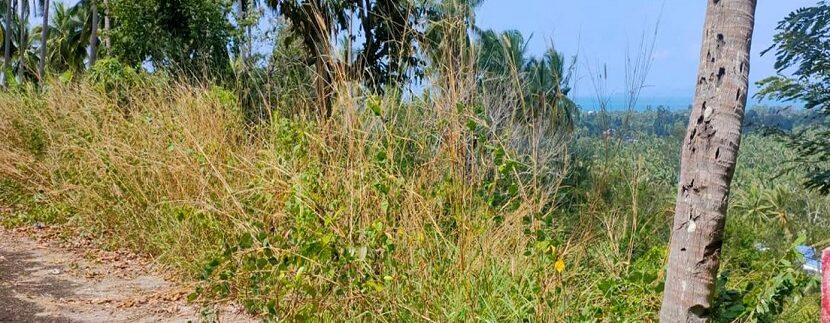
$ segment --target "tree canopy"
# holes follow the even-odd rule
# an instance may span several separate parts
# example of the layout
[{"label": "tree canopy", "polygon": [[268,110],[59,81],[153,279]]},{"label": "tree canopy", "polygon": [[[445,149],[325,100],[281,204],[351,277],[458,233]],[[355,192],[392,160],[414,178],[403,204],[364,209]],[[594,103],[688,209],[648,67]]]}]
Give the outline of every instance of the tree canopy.
[{"label": "tree canopy", "polygon": [[[417,53],[416,40],[420,38],[421,32],[419,25],[427,12],[427,8],[407,0],[349,0],[341,1],[319,0],[268,0],[268,6],[287,20],[290,24],[287,30],[292,36],[287,39],[300,38],[308,54],[309,65],[326,63],[330,65],[335,57],[330,45],[337,35],[343,35],[345,39],[343,46],[348,54],[340,66],[347,79],[362,80],[370,89],[382,93],[387,85],[395,85],[414,77],[422,77],[421,60]],[[325,66],[326,73],[330,73],[334,67]]]},{"label": "tree canopy", "polygon": [[226,1],[218,0],[112,0],[107,9],[116,21],[112,31],[113,55],[133,66],[137,66],[147,61],[151,62],[156,68],[165,67],[174,68],[194,74],[221,74],[229,71],[230,58],[227,47],[231,36],[231,25],[228,17],[229,7]]},{"label": "tree canopy", "polygon": [[830,125],[826,119],[830,113],[830,5],[822,0],[816,6],[803,8],[791,13],[778,24],[773,46],[763,52],[774,52],[776,60],[775,67],[779,74],[765,79],[759,82],[760,90],[757,97],[781,100],[803,102],[806,109],[814,109],[821,112],[825,119],[821,124],[810,127],[789,136],[791,145],[800,153],[796,164],[808,168],[808,175],[805,183],[807,187],[816,189],[825,194],[830,194],[830,154],[830,144],[826,141],[830,133]]}]

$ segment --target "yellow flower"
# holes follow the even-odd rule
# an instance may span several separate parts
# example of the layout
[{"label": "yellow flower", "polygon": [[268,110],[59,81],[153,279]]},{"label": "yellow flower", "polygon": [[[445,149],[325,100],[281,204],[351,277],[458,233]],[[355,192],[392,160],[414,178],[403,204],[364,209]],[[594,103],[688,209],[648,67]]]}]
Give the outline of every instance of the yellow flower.
[{"label": "yellow flower", "polygon": [[565,262],[560,258],[555,262],[554,266],[555,270],[559,273],[561,273],[564,271],[565,267]]}]

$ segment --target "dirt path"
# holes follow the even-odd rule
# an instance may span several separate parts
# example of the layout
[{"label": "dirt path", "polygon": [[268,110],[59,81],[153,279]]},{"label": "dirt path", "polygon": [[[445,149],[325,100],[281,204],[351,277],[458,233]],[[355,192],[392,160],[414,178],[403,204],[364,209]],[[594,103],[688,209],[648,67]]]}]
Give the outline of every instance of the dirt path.
[{"label": "dirt path", "polygon": [[48,229],[41,228],[25,232],[0,230],[0,322],[167,322],[212,321],[231,322],[252,321],[250,317],[240,314],[237,309],[226,306],[207,310],[185,303],[186,294],[193,288],[177,286],[157,274],[151,274],[150,266],[136,256],[125,253],[100,251],[96,248],[83,247],[83,243],[59,243],[47,236]]}]

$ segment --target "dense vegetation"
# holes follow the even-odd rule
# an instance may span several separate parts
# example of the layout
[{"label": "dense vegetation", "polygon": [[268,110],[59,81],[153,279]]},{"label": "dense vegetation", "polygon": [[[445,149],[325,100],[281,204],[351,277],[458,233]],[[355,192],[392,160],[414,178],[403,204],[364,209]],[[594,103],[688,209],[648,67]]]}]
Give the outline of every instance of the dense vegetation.
[{"label": "dense vegetation", "polygon": [[[8,85],[0,95],[0,206],[10,210],[0,215],[1,224],[11,227],[42,223],[59,225],[67,236],[89,236],[106,248],[125,248],[147,255],[185,280],[199,283],[189,298],[193,302],[236,301],[264,319],[386,321],[653,321],[660,306],[682,138],[689,112],[658,108],[646,111],[580,113],[568,96],[571,64],[566,55],[551,49],[541,58],[524,53],[521,33],[480,30],[474,26],[473,3],[450,1],[420,5],[394,0],[378,8],[373,1],[268,1],[265,6],[234,6],[218,0],[146,1],[109,1],[100,14],[113,18],[110,48],[99,49],[103,58],[87,69],[87,0],[70,9],[55,5],[47,76],[39,77],[23,59],[6,70]],[[817,280],[800,269],[801,258],[792,247],[805,243],[816,246],[830,245],[830,199],[801,185],[810,169],[791,163],[800,152],[772,129],[796,132],[820,124],[821,115],[796,109],[757,108],[747,112],[747,129],[733,186],[717,300],[719,320],[813,322],[818,316]],[[378,12],[420,26],[407,37],[408,48],[343,48],[344,55],[320,52],[330,40],[308,21],[321,18],[327,30],[355,41],[341,13]],[[259,13],[281,14],[284,23],[276,27],[274,53],[259,56],[244,48]],[[364,27],[379,44],[393,35],[389,21],[362,18]],[[406,91],[418,78],[425,82],[423,91]],[[407,56],[394,63],[375,55]],[[148,35],[163,45],[147,47]]]},{"label": "dense vegetation", "polygon": [[[816,125],[805,128],[796,133],[789,133],[790,145],[798,151],[797,164],[808,169],[807,184],[809,188],[816,189],[826,194],[830,193],[830,170],[826,164],[830,148],[827,142],[828,131],[827,116],[830,111],[830,51],[828,44],[830,40],[830,6],[823,0],[813,7],[802,8],[788,15],[778,26],[779,32],[775,37],[775,44],[764,52],[775,51],[776,61],[775,67],[780,74],[765,79],[758,83],[761,89],[758,96],[790,101],[799,101],[804,103],[806,108],[817,112],[820,116]],[[791,75],[784,74],[791,69]]]}]

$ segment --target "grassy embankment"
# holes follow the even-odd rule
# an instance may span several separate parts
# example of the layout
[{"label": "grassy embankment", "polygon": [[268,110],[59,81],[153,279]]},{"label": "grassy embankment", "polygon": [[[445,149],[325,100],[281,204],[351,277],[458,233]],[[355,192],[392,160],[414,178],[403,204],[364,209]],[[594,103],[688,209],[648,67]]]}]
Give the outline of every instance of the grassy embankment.
[{"label": "grassy embankment", "polygon": [[[44,93],[23,89],[0,93],[0,199],[13,213],[1,216],[4,226],[19,226],[39,222],[62,225],[67,235],[91,236],[108,248],[124,248],[139,252],[201,286],[192,296],[202,300],[238,300],[253,312],[291,319],[356,320],[519,321],[653,320],[659,308],[670,220],[672,216],[680,138],[644,138],[633,144],[567,134],[548,121],[526,122],[510,117],[511,92],[477,93],[476,87],[437,90],[411,100],[340,94],[332,118],[320,121],[307,103],[276,106],[270,119],[254,125],[245,122],[234,94],[215,86],[184,85],[154,76],[137,76],[141,81],[108,92],[93,80],[50,85]],[[781,259],[793,259],[787,252],[800,232],[828,213],[829,200],[801,190],[797,173],[775,177],[792,152],[766,138],[748,136],[744,143],[735,182],[724,250],[724,272],[729,273],[729,289],[721,288],[721,314],[762,315],[755,307],[793,294],[787,284],[799,286],[806,280]],[[814,293],[803,300],[787,303],[785,318],[811,317],[818,307]],[[829,238],[826,230],[806,232],[812,241]],[[757,241],[771,246],[766,253],[755,249]]]}]

